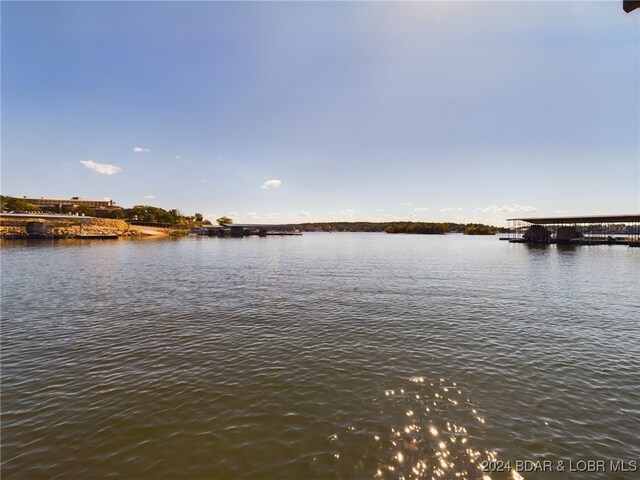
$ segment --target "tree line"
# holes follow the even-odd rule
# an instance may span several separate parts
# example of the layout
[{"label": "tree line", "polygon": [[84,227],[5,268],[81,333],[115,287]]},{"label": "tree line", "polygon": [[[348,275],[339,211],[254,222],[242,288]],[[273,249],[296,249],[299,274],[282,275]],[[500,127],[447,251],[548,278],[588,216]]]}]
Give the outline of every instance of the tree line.
[{"label": "tree line", "polygon": [[463,233],[469,235],[493,235],[497,233],[509,232],[507,228],[493,226],[475,223],[460,223],[442,222],[438,223],[434,222],[416,222],[404,221],[402,222],[324,222],[304,223],[299,225],[299,228],[304,231],[349,232],[384,232],[392,234],[434,234]]}]

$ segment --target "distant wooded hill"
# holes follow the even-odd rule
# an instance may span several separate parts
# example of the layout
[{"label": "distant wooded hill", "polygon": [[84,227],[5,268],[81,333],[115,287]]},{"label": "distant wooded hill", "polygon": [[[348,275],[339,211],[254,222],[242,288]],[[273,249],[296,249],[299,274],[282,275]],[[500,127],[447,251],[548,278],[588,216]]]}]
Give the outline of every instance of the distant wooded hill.
[{"label": "distant wooded hill", "polygon": [[506,228],[474,223],[463,224],[446,222],[437,223],[427,222],[323,222],[317,223],[306,223],[300,224],[300,229],[304,231],[349,232],[379,232],[394,233],[417,234],[433,234],[462,233],[470,235],[493,235],[497,233],[509,232]]}]

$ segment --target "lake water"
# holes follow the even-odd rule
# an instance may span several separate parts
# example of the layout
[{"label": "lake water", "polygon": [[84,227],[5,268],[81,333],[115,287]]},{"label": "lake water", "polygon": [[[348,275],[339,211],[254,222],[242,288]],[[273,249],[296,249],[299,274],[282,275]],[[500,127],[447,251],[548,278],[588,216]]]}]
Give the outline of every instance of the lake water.
[{"label": "lake water", "polygon": [[[3,242],[1,255],[2,371],[2,478],[240,478],[263,479],[366,478],[482,478],[481,463],[496,460],[493,469],[518,461],[568,461],[604,460],[606,469],[577,478],[637,478],[638,472],[612,473],[610,460],[640,461],[640,250],[621,246],[539,246],[501,242],[494,237],[316,233],[299,237],[227,239],[192,237],[176,240]],[[525,478],[572,478],[568,475],[519,472]],[[510,472],[489,475],[493,478],[513,478]]]}]

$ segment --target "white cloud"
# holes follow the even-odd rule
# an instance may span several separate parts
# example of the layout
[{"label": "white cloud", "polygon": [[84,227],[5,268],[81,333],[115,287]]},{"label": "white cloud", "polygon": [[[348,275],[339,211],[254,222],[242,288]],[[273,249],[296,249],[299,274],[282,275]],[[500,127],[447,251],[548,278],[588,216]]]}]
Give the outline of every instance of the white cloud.
[{"label": "white cloud", "polygon": [[417,207],[413,210],[417,213],[424,212],[428,211],[428,208],[426,207]]},{"label": "white cloud", "polygon": [[110,164],[103,164],[95,162],[91,160],[82,160],[79,162],[85,166],[85,167],[96,171],[101,174],[109,175],[113,175],[123,170],[121,168]]},{"label": "white cloud", "polygon": [[382,212],[381,213],[385,211],[385,209],[381,208],[380,209],[379,207],[378,212]]},{"label": "white cloud", "polygon": [[260,188],[265,189],[273,188],[277,188],[281,186],[282,181],[277,179],[270,179],[272,180],[268,180],[263,183]]},{"label": "white cloud", "polygon": [[142,198],[149,199],[153,199],[156,197],[153,195],[144,195],[144,197]]},{"label": "white cloud", "polygon": [[411,206],[411,202],[404,202],[406,203],[401,203],[401,206]]},{"label": "white cloud", "polygon": [[562,215],[563,214],[569,214],[572,212],[569,210],[554,210],[553,213],[556,214]]},{"label": "white cloud", "polygon": [[528,205],[525,206],[515,203],[510,206],[508,205],[504,205],[500,206],[492,205],[488,207],[477,207],[475,211],[484,213],[499,214],[519,212],[527,213],[528,212],[536,212],[538,208]]},{"label": "white cloud", "polygon": [[236,217],[240,215],[239,214],[237,211],[230,211],[232,212],[228,212],[226,216],[232,217]]},{"label": "white cloud", "polygon": [[139,146],[134,146],[133,148],[133,152],[136,153],[149,153],[150,151],[148,148]]},{"label": "white cloud", "polygon": [[260,218],[258,214],[257,213],[252,211],[253,212],[247,212],[245,215],[246,218],[250,220],[256,220]]},{"label": "white cloud", "polygon": [[448,207],[440,210],[440,212],[454,212],[461,211],[464,209],[460,207]]},{"label": "white cloud", "polygon": [[103,197],[103,200],[105,201],[109,201],[112,199],[108,197]]},{"label": "white cloud", "polygon": [[309,217],[310,215],[310,213],[306,211],[300,211],[299,214],[300,215],[304,217]]},{"label": "white cloud", "polygon": [[346,215],[351,215],[356,212],[354,211],[356,210],[349,208],[345,209],[340,213],[342,213]]}]

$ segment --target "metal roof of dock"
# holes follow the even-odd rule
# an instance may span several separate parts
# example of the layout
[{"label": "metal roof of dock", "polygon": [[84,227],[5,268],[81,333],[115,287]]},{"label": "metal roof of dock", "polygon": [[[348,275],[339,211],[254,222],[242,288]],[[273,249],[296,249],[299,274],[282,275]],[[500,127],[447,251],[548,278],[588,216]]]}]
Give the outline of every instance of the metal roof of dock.
[{"label": "metal roof of dock", "polygon": [[623,0],[623,10],[627,13],[629,13],[634,10],[640,8],[640,1],[630,0]]},{"label": "metal roof of dock", "polygon": [[604,215],[582,216],[552,217],[518,218],[512,218],[506,220],[508,221],[521,221],[541,225],[566,224],[601,223],[621,223],[640,222],[640,214],[617,214],[615,215]]}]

